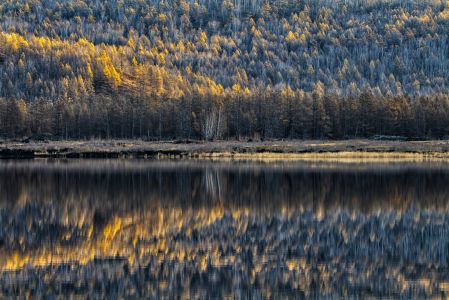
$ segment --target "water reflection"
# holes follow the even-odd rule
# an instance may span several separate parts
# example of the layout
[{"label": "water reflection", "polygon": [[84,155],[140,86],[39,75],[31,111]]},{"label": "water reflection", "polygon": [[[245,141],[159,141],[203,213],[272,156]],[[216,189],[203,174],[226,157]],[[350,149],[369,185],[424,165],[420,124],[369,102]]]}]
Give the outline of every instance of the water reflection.
[{"label": "water reflection", "polygon": [[404,164],[253,163],[125,160],[65,160],[35,161],[0,161],[0,285],[3,296],[20,295],[46,296],[46,294],[114,295],[192,298],[233,296],[258,298],[291,295],[425,296],[445,293],[449,288],[449,212],[449,165],[436,163]]},{"label": "water reflection", "polygon": [[57,161],[26,161],[0,162],[0,206],[9,208],[30,203],[49,203],[53,205],[73,205],[98,210],[100,214],[124,212],[157,206],[185,208],[207,207],[221,203],[227,207],[243,207],[259,210],[273,211],[288,207],[306,209],[332,211],[339,209],[358,210],[368,213],[381,209],[400,209],[409,208],[446,209],[449,202],[449,164],[365,164],[287,163],[283,164],[199,162],[183,161],[174,162],[121,160],[77,161]]}]

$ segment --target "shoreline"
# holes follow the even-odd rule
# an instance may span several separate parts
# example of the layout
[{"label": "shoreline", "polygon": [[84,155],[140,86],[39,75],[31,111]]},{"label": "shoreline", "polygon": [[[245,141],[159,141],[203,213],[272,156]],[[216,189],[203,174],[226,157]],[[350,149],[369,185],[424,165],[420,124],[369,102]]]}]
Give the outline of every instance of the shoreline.
[{"label": "shoreline", "polygon": [[419,141],[382,141],[362,139],[331,141],[299,140],[252,142],[224,141],[204,142],[200,141],[178,142],[180,141],[150,142],[135,140],[104,140],[31,142],[27,143],[19,142],[0,142],[0,159],[67,158],[137,158],[160,159],[194,159],[217,160],[246,160],[269,161],[340,161],[344,162],[371,161],[449,161],[449,140]]}]

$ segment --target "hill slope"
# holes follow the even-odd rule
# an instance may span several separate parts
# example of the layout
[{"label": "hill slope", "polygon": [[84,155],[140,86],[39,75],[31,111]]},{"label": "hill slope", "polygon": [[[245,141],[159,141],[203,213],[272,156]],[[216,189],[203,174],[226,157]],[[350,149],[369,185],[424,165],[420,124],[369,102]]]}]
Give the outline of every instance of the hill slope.
[{"label": "hill slope", "polygon": [[446,137],[449,133],[449,102],[447,96],[449,67],[447,37],[449,33],[449,5],[441,1],[356,1],[292,0],[274,1],[194,1],[110,0],[106,1],[26,0],[17,1],[5,0],[0,6],[0,132],[5,137],[19,137],[32,134],[50,133],[61,138],[110,137],[183,138],[234,138],[244,136],[268,138],[323,138],[368,137],[374,135],[391,135],[415,137]]}]

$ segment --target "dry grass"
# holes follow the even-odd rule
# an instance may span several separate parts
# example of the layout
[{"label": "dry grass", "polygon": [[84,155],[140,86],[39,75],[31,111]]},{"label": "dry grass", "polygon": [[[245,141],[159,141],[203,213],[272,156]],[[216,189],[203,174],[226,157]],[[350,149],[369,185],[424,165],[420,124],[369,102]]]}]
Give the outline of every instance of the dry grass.
[{"label": "dry grass", "polygon": [[149,142],[138,140],[102,140],[80,141],[60,141],[21,143],[8,142],[0,144],[0,157],[5,157],[2,151],[9,151],[10,158],[14,158],[15,152],[25,151],[33,157],[124,157],[128,158],[137,157],[151,157],[163,159],[193,158],[198,159],[223,159],[271,161],[287,161],[291,160],[306,161],[339,161],[343,162],[362,161],[432,161],[449,160],[449,141],[444,140],[426,141],[381,141],[359,139],[355,140],[331,141],[315,141],[299,140],[252,142],[224,141],[184,143],[170,142]]},{"label": "dry grass", "polygon": [[[354,163],[359,162],[375,162],[382,163],[391,161],[400,162],[417,162],[440,161],[449,161],[449,152],[418,152],[414,153],[408,152],[357,152],[344,151],[340,152],[302,153],[275,153],[271,152],[257,153],[234,153],[228,152],[202,153],[197,155],[193,155],[193,157],[198,159],[221,160],[246,160],[267,162],[288,161],[303,161],[326,162]],[[162,158],[171,158],[168,156],[159,156]]]}]

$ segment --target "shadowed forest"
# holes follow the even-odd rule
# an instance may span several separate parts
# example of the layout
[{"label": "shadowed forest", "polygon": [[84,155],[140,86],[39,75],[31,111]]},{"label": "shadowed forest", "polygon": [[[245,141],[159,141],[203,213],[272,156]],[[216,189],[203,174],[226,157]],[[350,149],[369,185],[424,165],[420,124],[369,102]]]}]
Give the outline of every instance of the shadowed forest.
[{"label": "shadowed forest", "polygon": [[165,1],[143,0],[72,1],[58,0],[4,0],[0,5],[0,136],[6,139],[44,136],[59,139],[112,138],[175,139],[221,139],[328,138],[337,139],[382,136],[413,138],[444,138],[449,135],[448,58],[449,4],[444,1],[408,1],[248,0],[171,0]]}]

